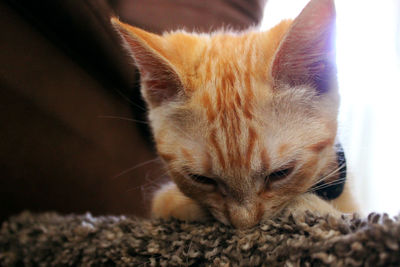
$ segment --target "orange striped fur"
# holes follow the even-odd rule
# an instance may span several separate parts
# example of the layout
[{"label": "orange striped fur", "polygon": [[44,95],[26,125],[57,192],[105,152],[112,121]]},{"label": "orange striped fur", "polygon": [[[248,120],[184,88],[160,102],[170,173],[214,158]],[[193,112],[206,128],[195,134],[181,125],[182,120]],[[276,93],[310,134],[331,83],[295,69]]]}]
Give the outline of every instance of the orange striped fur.
[{"label": "orange striped fur", "polygon": [[[313,0],[295,22],[286,20],[266,32],[247,31],[239,33],[222,31],[209,34],[187,33],[183,31],[172,32],[159,36],[122,23],[114,18],[113,23],[121,33],[142,74],[142,93],[149,106],[149,117],[159,154],[164,159],[174,184],[170,184],[156,193],[153,204],[153,215],[163,217],[173,216],[183,219],[204,219],[209,213],[222,222],[239,227],[248,227],[277,214],[290,203],[304,203],[299,198],[322,176],[337,168],[334,147],[337,126],[338,94],[334,81],[331,88],[321,95],[311,82],[293,87],[296,77],[289,83],[277,77],[292,77],[281,73],[275,77],[271,69],[286,71],[292,65],[297,76],[303,67],[301,59],[290,59],[290,52],[279,51],[291,45],[290,41],[291,31],[302,31],[302,21],[310,19],[306,9],[321,9],[320,5],[331,13],[333,5],[331,0]],[[285,168],[292,168],[290,175],[274,181],[268,181],[269,174]],[[332,14],[320,19],[334,19],[334,10]],[[276,66],[274,62],[283,62],[287,65]],[[186,204],[191,207],[189,211],[181,206]],[[199,177],[206,177],[211,180],[201,181]],[[316,55],[321,56],[321,51],[316,51]],[[295,45],[301,47],[301,43]]]}]

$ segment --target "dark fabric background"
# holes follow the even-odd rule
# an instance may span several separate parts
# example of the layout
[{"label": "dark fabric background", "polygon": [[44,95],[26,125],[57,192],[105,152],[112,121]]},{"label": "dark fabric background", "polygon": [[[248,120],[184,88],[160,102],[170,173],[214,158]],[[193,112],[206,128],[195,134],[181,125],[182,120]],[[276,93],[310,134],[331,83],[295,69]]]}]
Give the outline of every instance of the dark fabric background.
[{"label": "dark fabric background", "polygon": [[129,213],[144,216],[148,214],[148,202],[152,191],[163,178],[163,169],[151,145],[151,138],[145,124],[124,120],[106,118],[110,116],[145,120],[145,107],[139,93],[139,76],[131,60],[121,48],[119,38],[108,22],[112,14],[119,16],[121,20],[154,32],[179,28],[203,31],[226,26],[236,29],[243,29],[258,23],[262,16],[263,0],[198,0],[128,1],[83,0],[57,1],[48,0],[36,1],[10,0],[0,2],[0,192],[0,221],[12,214],[27,209],[34,211],[53,210],[61,212],[84,212],[120,214]]}]

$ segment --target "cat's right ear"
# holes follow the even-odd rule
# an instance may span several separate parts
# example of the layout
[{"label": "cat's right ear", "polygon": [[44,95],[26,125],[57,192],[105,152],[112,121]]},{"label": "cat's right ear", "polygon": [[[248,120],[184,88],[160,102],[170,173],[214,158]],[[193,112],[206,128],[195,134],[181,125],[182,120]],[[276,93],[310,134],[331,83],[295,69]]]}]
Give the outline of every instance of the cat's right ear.
[{"label": "cat's right ear", "polygon": [[116,18],[112,18],[111,22],[122,38],[126,47],[132,56],[140,72],[142,87],[142,94],[146,101],[150,106],[150,108],[159,106],[166,101],[174,99],[183,89],[182,81],[178,71],[170,61],[168,58],[168,54],[165,50],[165,41],[161,36],[154,34],[145,31],[121,22]]}]

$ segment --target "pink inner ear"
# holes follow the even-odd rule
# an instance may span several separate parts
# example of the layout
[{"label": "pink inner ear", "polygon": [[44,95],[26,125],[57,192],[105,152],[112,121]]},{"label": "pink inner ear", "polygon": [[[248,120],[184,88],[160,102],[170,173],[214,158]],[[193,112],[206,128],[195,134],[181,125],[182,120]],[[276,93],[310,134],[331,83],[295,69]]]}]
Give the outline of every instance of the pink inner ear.
[{"label": "pink inner ear", "polygon": [[333,0],[311,0],[309,4],[305,7],[298,17],[294,20],[292,25],[288,32],[282,41],[275,56],[272,66],[271,74],[274,80],[280,83],[285,83],[293,86],[309,83],[315,85],[320,92],[328,91],[332,79],[336,79],[335,54],[335,48],[334,44],[335,36],[335,10]]},{"label": "pink inner ear", "polygon": [[134,37],[124,31],[120,31],[126,41],[132,53],[141,76],[141,82],[145,87],[142,92],[146,95],[144,96],[151,106],[158,106],[163,102],[171,99],[177,95],[179,90],[184,90],[179,76],[168,61],[154,49],[150,47],[143,41],[138,38],[140,37]]},{"label": "pink inner ear", "polygon": [[138,63],[139,70],[140,72],[142,85],[144,85],[145,94],[146,94],[151,105],[159,106],[162,102],[170,100],[176,96],[179,90],[183,91],[183,87],[177,74],[166,64],[159,59],[153,57],[149,55],[142,56],[137,56],[137,62],[141,61],[146,63]]}]

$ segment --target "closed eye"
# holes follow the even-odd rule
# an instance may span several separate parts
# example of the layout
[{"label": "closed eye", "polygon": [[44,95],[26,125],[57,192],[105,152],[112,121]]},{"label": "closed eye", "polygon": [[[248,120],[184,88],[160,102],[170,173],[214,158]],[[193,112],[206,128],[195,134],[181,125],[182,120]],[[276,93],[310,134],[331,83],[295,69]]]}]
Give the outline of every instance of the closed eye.
[{"label": "closed eye", "polygon": [[277,171],[270,173],[266,178],[266,182],[275,182],[283,179],[289,176],[292,172],[294,168],[295,167],[289,167],[291,168],[287,168],[281,169]]},{"label": "closed eye", "polygon": [[198,183],[206,185],[217,185],[217,183],[214,179],[204,176],[192,174],[188,174],[188,175],[191,179],[197,183]]}]

